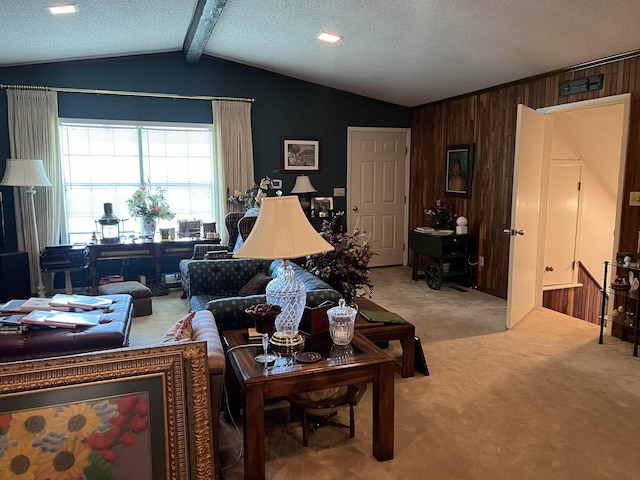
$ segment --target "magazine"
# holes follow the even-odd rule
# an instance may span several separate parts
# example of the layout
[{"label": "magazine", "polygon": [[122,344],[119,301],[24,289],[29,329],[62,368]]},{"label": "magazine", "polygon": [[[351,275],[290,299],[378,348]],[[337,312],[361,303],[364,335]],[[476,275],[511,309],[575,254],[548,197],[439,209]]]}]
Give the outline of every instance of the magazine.
[{"label": "magazine", "polygon": [[51,311],[34,310],[21,319],[21,324],[50,326],[54,327],[73,328],[80,326],[93,326],[99,323],[102,314],[99,310],[87,312],[73,312]]},{"label": "magazine", "polygon": [[48,311],[52,310],[65,311],[69,311],[69,306],[56,306],[50,304],[50,298],[32,297],[25,301],[20,305],[19,310],[23,312],[29,312],[35,310],[39,310]]},{"label": "magazine", "polygon": [[114,301],[106,297],[71,294],[73,295],[65,294],[57,294],[49,300],[50,305],[55,306],[63,307],[80,308],[86,310],[109,308]]},{"label": "magazine", "polygon": [[19,325],[21,324],[21,320],[25,315],[24,311],[20,314],[16,314],[0,317],[0,324],[5,325]]},{"label": "magazine", "polygon": [[24,313],[20,308],[26,301],[25,299],[13,299],[10,300],[0,307],[0,312],[4,315],[19,313]]}]

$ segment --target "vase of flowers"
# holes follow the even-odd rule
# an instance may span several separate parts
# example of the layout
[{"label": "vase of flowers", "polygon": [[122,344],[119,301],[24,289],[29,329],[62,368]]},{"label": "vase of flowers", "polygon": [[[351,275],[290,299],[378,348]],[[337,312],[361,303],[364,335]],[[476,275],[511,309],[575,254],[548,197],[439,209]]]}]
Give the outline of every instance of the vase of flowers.
[{"label": "vase of flowers", "polygon": [[431,219],[433,226],[436,230],[448,228],[452,227],[454,218],[453,209],[451,205],[439,199],[425,211],[425,214]]},{"label": "vase of flowers", "polygon": [[361,295],[371,296],[373,285],[370,280],[368,264],[375,253],[371,249],[368,241],[364,239],[364,234],[357,228],[351,233],[346,232],[342,223],[345,212],[337,212],[332,218],[324,221],[320,235],[334,247],[333,251],[310,256],[306,260],[305,269],[325,281],[342,295],[347,305],[352,305],[355,297]]},{"label": "vase of flowers", "polygon": [[159,219],[164,219],[169,220],[175,218],[175,213],[172,212],[165,198],[166,189],[159,187],[152,189],[150,185],[146,183],[141,185],[127,201],[128,210],[132,217],[141,219],[141,235],[147,238],[154,238],[157,227],[157,223]]}]

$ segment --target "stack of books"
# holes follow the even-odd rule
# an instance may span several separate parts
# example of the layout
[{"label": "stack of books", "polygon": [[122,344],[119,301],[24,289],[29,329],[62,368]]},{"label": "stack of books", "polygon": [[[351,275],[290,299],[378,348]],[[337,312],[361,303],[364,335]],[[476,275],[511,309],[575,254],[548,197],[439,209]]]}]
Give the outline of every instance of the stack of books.
[{"label": "stack of books", "polygon": [[419,233],[432,233],[434,232],[434,228],[428,227],[420,227],[420,226],[415,228],[415,231]]},{"label": "stack of books", "polygon": [[113,301],[108,298],[97,296],[58,294],[51,298],[42,298],[34,297],[24,300],[10,300],[0,307],[0,333],[21,333],[31,325],[36,325],[48,327],[61,327],[65,328],[86,327],[98,324],[104,309],[109,309]]}]

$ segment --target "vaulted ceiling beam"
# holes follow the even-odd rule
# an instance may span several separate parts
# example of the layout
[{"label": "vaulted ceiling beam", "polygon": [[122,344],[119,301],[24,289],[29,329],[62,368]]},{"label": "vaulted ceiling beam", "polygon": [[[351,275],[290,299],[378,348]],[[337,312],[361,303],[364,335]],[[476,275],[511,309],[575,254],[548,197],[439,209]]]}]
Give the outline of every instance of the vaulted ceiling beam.
[{"label": "vaulted ceiling beam", "polygon": [[200,58],[226,3],[227,0],[198,0],[195,12],[185,38],[183,46],[183,52],[186,63],[197,63]]}]

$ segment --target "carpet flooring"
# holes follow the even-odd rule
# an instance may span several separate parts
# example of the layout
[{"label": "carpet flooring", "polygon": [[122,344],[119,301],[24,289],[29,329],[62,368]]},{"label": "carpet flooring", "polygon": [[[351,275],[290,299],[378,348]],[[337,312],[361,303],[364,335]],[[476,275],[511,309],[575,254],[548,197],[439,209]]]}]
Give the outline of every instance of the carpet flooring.
[{"label": "carpet flooring", "polygon": [[[423,345],[431,376],[418,373],[412,378],[395,377],[395,459],[378,463],[371,454],[371,405],[370,388],[356,409],[356,437],[350,438],[347,430],[324,426],[310,436],[310,447],[302,447],[300,422],[290,424],[286,405],[281,402],[270,405],[266,414],[266,472],[269,479],[311,478],[316,479],[472,479],[605,479],[628,480],[640,478],[640,361],[632,356],[632,344],[607,336],[602,346],[597,343],[598,326],[542,309],[534,311],[513,328],[505,331],[506,301],[475,290],[458,291],[445,282],[439,291],[430,290],[424,281],[412,282],[410,267],[373,268],[371,277],[375,286],[372,300],[412,322]],[[132,346],[155,343],[170,325],[186,313],[189,304],[173,291],[166,297],[153,297],[154,315],[135,318],[130,338]],[[241,430],[221,419],[221,456],[226,480],[243,479]],[[400,356],[399,342],[391,342],[387,353]],[[340,410],[339,417],[347,420],[348,409]]]}]

